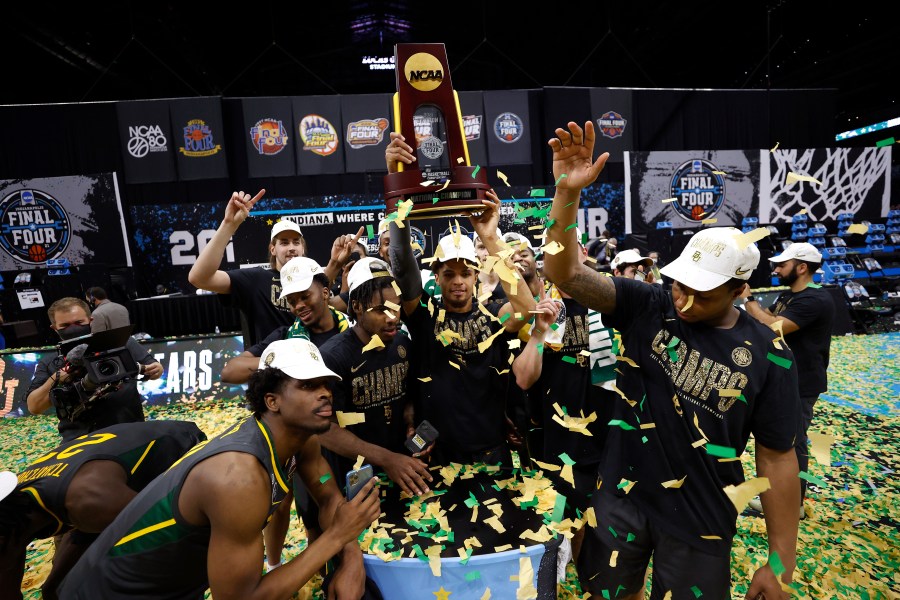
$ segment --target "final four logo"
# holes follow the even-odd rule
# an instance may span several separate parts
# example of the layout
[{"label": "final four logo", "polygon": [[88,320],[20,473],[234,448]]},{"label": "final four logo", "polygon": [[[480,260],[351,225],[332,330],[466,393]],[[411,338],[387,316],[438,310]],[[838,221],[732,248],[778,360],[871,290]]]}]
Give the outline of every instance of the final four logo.
[{"label": "final four logo", "polygon": [[521,118],[516,114],[509,112],[504,112],[497,116],[494,122],[494,132],[496,137],[501,141],[505,143],[515,143],[523,136],[524,130],[524,124]]},{"label": "final four logo", "polygon": [[0,203],[0,247],[15,260],[32,265],[43,265],[48,259],[55,258],[65,251],[71,239],[70,223],[67,214],[59,202],[50,195],[38,190],[18,190],[6,196]]},{"label": "final four logo", "polygon": [[608,111],[602,115],[597,120],[598,127],[604,137],[614,139],[622,136],[626,128],[627,122],[620,114],[614,111]]},{"label": "final four logo", "polygon": [[725,194],[725,181],[720,169],[710,162],[704,159],[693,159],[682,164],[675,171],[671,180],[671,194],[676,200],[672,204],[677,214],[688,221],[697,222],[713,217],[721,208],[724,202]]},{"label": "final four logo", "polygon": [[254,148],[262,155],[275,155],[281,152],[286,146],[288,142],[288,136],[281,120],[268,118],[259,120],[250,130],[250,135]]},{"label": "final four logo", "polygon": [[298,127],[302,142],[304,143],[303,149],[322,156],[327,156],[335,152],[338,146],[338,136],[337,132],[333,126],[328,120],[321,116],[316,114],[311,114],[304,116]]},{"label": "final four logo", "polygon": [[194,119],[189,121],[183,129],[184,146],[179,147],[179,151],[188,157],[204,157],[214,155],[221,150],[221,145],[215,144],[211,128],[201,119]]}]

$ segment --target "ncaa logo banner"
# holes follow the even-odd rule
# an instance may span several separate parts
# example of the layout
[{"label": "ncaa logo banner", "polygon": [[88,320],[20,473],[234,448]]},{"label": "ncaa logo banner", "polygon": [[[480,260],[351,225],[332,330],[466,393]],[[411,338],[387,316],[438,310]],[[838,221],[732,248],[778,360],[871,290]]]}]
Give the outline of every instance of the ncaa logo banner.
[{"label": "ncaa logo banner", "polygon": [[63,177],[23,180],[0,180],[0,270],[19,270],[45,267],[49,259],[67,259],[72,266],[99,264],[110,266],[131,266],[131,259],[125,235],[125,229],[115,172],[96,175]]},{"label": "ncaa logo banner", "polygon": [[173,150],[174,142],[170,128],[168,101],[131,101],[116,103],[120,142],[123,161],[125,182],[131,184],[137,184],[175,181],[177,177]]}]

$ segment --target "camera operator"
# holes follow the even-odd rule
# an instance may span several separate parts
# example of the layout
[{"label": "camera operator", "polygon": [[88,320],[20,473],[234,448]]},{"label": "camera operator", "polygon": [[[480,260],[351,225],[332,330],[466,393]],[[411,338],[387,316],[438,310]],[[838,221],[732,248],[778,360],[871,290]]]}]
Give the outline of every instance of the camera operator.
[{"label": "camera operator", "polygon": [[[104,427],[119,423],[144,421],[142,402],[135,379],[128,379],[117,389],[97,399],[80,415],[73,421],[60,416],[59,431],[64,442]],[[57,386],[73,385],[79,380],[63,355],[49,355],[39,360],[27,395],[27,407],[32,414],[42,414],[51,407],[50,390]],[[65,297],[53,303],[47,310],[51,326],[64,341],[92,333],[89,307],[85,301],[72,297]],[[125,346],[138,366],[139,374],[146,379],[157,379],[163,374],[163,367],[134,339],[129,337]]]}]

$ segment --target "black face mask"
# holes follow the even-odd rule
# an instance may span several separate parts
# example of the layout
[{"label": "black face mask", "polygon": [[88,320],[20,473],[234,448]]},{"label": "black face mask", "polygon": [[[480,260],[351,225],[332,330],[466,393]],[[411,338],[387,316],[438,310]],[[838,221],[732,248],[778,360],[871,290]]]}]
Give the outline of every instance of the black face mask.
[{"label": "black face mask", "polygon": [[65,328],[56,331],[62,340],[67,340],[90,334],[91,330],[90,324],[83,325],[77,324],[72,324]]}]

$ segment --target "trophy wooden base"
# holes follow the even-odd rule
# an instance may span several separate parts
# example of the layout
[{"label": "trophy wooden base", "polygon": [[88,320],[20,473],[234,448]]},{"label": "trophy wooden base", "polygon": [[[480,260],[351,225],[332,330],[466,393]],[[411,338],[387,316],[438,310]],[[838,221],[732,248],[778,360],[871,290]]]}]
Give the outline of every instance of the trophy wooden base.
[{"label": "trophy wooden base", "polygon": [[402,172],[388,174],[384,178],[386,209],[388,213],[396,211],[399,204],[406,200],[413,200],[413,206],[406,219],[410,220],[456,216],[482,211],[484,207],[482,200],[486,198],[485,193],[492,188],[487,182],[484,169],[476,172],[477,167],[457,166],[452,169],[451,183],[441,190],[442,185],[436,184],[425,187],[421,186],[424,177],[419,169],[408,169]]}]

